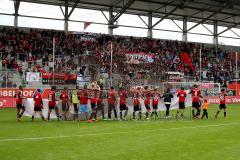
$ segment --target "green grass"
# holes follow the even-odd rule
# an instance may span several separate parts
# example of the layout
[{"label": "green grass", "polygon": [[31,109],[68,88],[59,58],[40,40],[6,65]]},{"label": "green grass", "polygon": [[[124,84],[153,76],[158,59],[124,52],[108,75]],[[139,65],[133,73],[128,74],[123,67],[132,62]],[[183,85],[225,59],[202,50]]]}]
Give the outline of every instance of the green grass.
[{"label": "green grass", "polygon": [[[19,123],[15,121],[15,109],[4,109],[0,110],[0,160],[77,160],[121,160],[142,160],[206,160],[210,159],[219,160],[238,160],[240,156],[240,105],[228,105],[228,118],[223,118],[222,112],[217,120],[213,116],[216,111],[216,106],[211,106],[209,110],[210,120],[184,120],[178,121],[174,120],[134,121],[114,122],[106,121],[102,121],[90,124],[83,122],[78,123],[53,121],[49,122],[42,122],[40,119],[32,123],[29,117],[24,117],[22,122]],[[35,137],[46,137],[41,139],[21,139],[24,138],[33,138]],[[58,136],[67,136],[61,138]]]}]

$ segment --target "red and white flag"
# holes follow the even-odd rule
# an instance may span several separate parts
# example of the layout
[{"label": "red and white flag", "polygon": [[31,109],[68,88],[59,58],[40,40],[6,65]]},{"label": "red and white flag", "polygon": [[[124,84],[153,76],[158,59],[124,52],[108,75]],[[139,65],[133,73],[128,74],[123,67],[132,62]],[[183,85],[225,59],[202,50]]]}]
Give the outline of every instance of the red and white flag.
[{"label": "red and white flag", "polygon": [[84,30],[86,30],[91,23],[92,22],[84,22]]}]

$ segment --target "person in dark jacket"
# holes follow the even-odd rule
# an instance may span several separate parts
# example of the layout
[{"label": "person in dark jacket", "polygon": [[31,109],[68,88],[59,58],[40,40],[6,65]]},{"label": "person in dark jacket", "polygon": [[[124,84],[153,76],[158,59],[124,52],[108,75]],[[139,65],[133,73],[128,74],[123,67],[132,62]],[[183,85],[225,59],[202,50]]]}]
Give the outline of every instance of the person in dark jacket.
[{"label": "person in dark jacket", "polygon": [[169,110],[171,105],[171,101],[173,97],[173,95],[170,91],[170,88],[167,88],[167,89],[163,96],[161,97],[165,100],[164,101],[166,108],[166,117],[169,117]]}]

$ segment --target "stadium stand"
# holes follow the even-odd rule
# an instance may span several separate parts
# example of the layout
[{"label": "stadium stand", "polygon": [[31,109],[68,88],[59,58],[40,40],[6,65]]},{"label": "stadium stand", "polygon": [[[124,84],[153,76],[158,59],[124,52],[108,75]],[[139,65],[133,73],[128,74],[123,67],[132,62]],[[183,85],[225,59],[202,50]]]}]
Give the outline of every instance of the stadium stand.
[{"label": "stadium stand", "polygon": [[[153,83],[159,81],[165,81],[167,71],[179,72],[183,71],[185,76],[192,80],[199,80],[199,53],[201,47],[202,51],[202,70],[205,71],[205,76],[201,78],[207,81],[217,82],[234,79],[235,75],[233,71],[235,67],[234,60],[234,54],[230,54],[231,51],[207,45],[196,43],[188,43],[177,41],[144,38],[120,36],[111,36],[106,34],[84,33],[72,33],[66,34],[62,31],[33,29],[27,28],[0,27],[0,51],[2,62],[2,71],[11,71],[18,72],[20,77],[24,80],[25,73],[30,71],[35,72],[52,72],[53,67],[52,42],[54,36],[56,39],[56,55],[55,72],[78,73],[86,74],[85,70],[91,78],[91,82],[104,78],[103,74],[109,75],[110,71],[110,44],[113,43],[113,73],[117,76],[122,78],[117,83],[124,83],[128,82],[137,83],[144,83],[142,80]],[[155,58],[153,63],[143,63],[135,64],[125,63],[127,60],[125,55],[128,53],[135,53],[154,54]],[[18,84],[15,83],[8,86],[14,87]],[[6,87],[3,83],[1,87]],[[4,82],[4,76],[1,76],[3,80]],[[108,81],[104,80],[104,83]]]}]

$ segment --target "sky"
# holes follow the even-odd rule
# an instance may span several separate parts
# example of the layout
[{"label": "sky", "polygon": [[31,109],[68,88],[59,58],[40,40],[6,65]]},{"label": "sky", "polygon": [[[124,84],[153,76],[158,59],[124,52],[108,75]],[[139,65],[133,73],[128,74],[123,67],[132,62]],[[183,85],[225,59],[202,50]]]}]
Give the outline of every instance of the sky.
[{"label": "sky", "polygon": [[[100,25],[108,23],[101,11],[82,9],[75,9],[70,18],[70,20],[77,21],[83,21],[81,22],[69,22],[69,31],[85,32],[104,33],[108,33],[108,25]],[[55,18],[59,19],[63,19],[63,15],[59,6],[46,5],[21,2],[19,10],[19,15],[33,16]],[[165,39],[178,40],[182,40],[182,36],[181,29],[177,25],[181,27],[183,23],[182,21],[173,21],[169,19],[165,19],[154,28],[157,30],[153,30],[153,38]],[[52,20],[35,18],[23,17],[20,16],[19,19],[18,26],[22,27],[38,28],[64,30],[64,20]],[[126,27],[119,27],[114,30],[114,34],[118,35],[122,35],[142,37],[147,37],[147,29],[134,28]],[[121,25],[133,26],[142,27],[146,27],[145,23],[136,15],[123,14],[118,20],[118,24]],[[0,0],[0,13],[10,14],[14,14],[14,5],[12,0]],[[213,36],[207,36],[199,35],[188,33],[188,41],[192,42],[213,43]],[[240,46],[240,39],[236,39],[226,38],[219,37],[219,44],[226,45]],[[200,25],[192,30],[190,31],[194,33],[211,34],[206,28],[213,32],[213,26],[205,24],[204,26]],[[4,25],[13,26],[14,20],[14,16],[0,15],[0,25]],[[221,35],[223,36],[238,38],[240,38],[230,30]],[[85,31],[84,29],[84,21],[89,22],[93,22],[100,23],[102,24],[96,24],[92,23]],[[236,33],[240,36],[240,29],[232,29]],[[148,18],[144,16],[140,16],[147,24]],[[225,27],[220,27],[219,25],[218,30],[220,32],[227,28]],[[196,23],[188,22],[188,29]],[[153,24],[159,20],[159,18],[153,18]],[[162,30],[173,30],[177,32],[160,31]],[[104,12],[107,18],[109,17],[109,12]],[[70,13],[71,8],[69,8]]]}]

